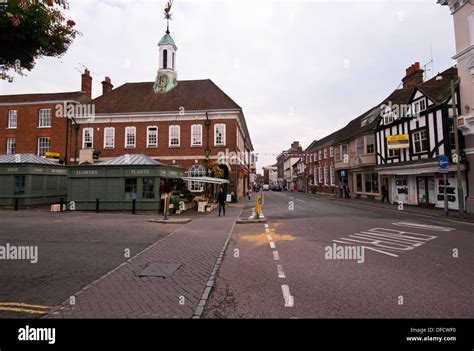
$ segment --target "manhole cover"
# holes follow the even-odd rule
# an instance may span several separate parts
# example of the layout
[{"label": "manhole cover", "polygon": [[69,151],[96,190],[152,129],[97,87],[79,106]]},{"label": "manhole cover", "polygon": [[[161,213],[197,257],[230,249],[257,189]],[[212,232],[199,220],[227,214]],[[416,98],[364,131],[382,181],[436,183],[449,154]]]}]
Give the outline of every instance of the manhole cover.
[{"label": "manhole cover", "polygon": [[181,265],[182,264],[176,263],[152,263],[148,265],[147,265],[145,269],[139,274],[139,277],[171,277]]}]

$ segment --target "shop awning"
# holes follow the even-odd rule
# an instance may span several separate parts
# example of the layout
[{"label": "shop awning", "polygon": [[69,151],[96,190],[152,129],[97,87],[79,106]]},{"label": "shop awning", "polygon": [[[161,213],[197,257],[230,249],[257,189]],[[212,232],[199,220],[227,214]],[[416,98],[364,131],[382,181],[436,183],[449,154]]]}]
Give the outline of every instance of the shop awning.
[{"label": "shop awning", "polygon": [[183,179],[185,181],[193,181],[197,182],[215,184],[220,184],[218,185],[229,183],[229,180],[217,178],[209,177],[184,177],[180,178]]}]

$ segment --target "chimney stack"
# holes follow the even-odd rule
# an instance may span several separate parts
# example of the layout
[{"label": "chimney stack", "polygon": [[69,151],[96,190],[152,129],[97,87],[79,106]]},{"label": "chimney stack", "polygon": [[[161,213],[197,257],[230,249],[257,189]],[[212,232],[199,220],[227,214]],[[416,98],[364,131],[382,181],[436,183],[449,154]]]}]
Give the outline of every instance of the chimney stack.
[{"label": "chimney stack", "polygon": [[103,89],[103,95],[104,95],[112,91],[113,89],[113,85],[112,85],[110,77],[105,77],[105,79],[102,83]]},{"label": "chimney stack", "polygon": [[92,78],[90,75],[90,71],[87,69],[85,69],[85,70],[81,77],[81,91],[90,99],[91,99],[92,91]]},{"label": "chimney stack", "polygon": [[416,63],[412,65],[406,69],[406,75],[402,80],[403,84],[403,88],[406,88],[415,87],[415,86],[423,83],[424,73],[424,69],[423,71],[420,67],[420,62],[416,62]]}]

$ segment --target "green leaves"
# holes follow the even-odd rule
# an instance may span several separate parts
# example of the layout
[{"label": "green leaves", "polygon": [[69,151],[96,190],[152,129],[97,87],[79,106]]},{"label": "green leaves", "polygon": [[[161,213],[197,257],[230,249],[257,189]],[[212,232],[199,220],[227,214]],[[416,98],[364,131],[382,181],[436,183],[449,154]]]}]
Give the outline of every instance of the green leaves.
[{"label": "green leaves", "polygon": [[0,7],[0,65],[7,69],[14,69],[16,60],[20,60],[22,69],[31,70],[34,66],[36,60],[42,56],[59,57],[65,53],[75,37],[79,32],[74,29],[75,23],[72,19],[66,19],[63,12],[69,8],[69,4],[64,0],[9,0],[7,4]]}]

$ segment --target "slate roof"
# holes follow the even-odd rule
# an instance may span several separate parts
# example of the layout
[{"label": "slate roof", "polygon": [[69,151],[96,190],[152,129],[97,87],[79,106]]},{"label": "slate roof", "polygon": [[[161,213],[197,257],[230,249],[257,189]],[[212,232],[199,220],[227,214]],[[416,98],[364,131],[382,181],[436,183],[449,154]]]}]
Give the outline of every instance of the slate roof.
[{"label": "slate roof", "polygon": [[89,100],[86,96],[84,92],[79,91],[75,92],[49,93],[20,94],[16,95],[0,95],[0,104],[4,103],[6,104],[19,103],[36,102],[59,101],[73,101],[86,102]]},{"label": "slate roof", "polygon": [[156,160],[142,154],[127,154],[118,157],[107,160],[96,165],[104,166],[102,165],[109,166],[125,166],[130,165],[134,166],[139,165],[166,165]]},{"label": "slate roof", "polygon": [[183,107],[188,111],[227,110],[241,110],[241,107],[236,103],[226,94],[210,79],[204,80],[187,80],[179,81],[176,87],[168,92],[164,93],[155,93],[153,89],[154,82],[131,83],[127,83],[91,101],[95,106],[97,114],[108,113],[159,112],[174,112],[179,111]]},{"label": "slate roof", "polygon": [[37,155],[31,154],[2,154],[4,155],[0,155],[0,164],[31,164],[54,165],[58,165],[58,164],[52,161],[45,158],[39,157]]}]

